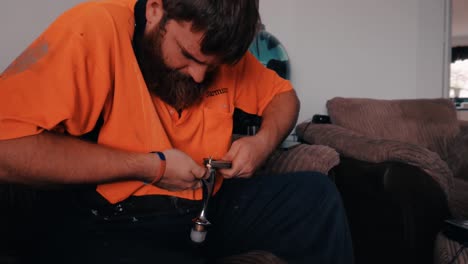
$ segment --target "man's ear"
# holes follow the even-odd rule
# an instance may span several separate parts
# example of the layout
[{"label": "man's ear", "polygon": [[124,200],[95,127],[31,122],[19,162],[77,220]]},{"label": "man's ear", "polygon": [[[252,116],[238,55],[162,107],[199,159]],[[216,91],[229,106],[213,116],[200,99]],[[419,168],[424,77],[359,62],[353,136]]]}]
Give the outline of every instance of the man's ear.
[{"label": "man's ear", "polygon": [[164,12],[163,7],[162,0],[148,0],[146,6],[146,15],[147,25],[150,28],[160,23],[161,19],[163,18]]}]

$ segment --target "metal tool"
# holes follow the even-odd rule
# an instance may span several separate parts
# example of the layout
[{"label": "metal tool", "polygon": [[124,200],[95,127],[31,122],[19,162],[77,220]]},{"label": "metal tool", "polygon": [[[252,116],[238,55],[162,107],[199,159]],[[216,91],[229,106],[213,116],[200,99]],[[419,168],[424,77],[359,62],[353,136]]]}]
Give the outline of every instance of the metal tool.
[{"label": "metal tool", "polygon": [[195,222],[190,235],[192,241],[196,243],[201,243],[205,240],[207,231],[207,227],[211,226],[211,222],[206,218],[207,212],[208,204],[213,192],[216,178],[216,170],[224,168],[231,168],[232,163],[230,161],[218,160],[214,160],[210,157],[211,158],[204,159],[204,164],[207,169],[205,176],[201,179],[203,192],[203,207],[200,213],[196,218],[191,221]]}]

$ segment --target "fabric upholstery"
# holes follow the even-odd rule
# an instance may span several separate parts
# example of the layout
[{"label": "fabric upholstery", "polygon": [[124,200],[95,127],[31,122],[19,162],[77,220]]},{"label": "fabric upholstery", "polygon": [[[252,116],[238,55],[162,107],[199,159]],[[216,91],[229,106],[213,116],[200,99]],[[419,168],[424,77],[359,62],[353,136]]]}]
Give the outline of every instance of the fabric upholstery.
[{"label": "fabric upholstery", "polygon": [[468,219],[468,181],[457,178],[454,178],[453,182],[453,186],[450,191],[450,195],[449,206],[453,216],[456,218]]},{"label": "fabric upholstery", "polygon": [[344,98],[339,97],[331,99],[327,103],[327,107],[332,123],[347,128],[364,135],[378,138],[391,139],[423,146],[439,154],[444,159],[446,155],[447,144],[459,133],[459,129],[454,103],[447,99],[423,99],[401,100],[384,100],[352,98]]},{"label": "fabric upholstery", "polygon": [[[460,249],[462,245],[455,241],[449,239],[441,233],[439,233],[436,239],[435,245],[434,258],[434,263],[443,263],[441,264],[449,263],[454,257]],[[468,249],[465,248],[458,257],[456,262],[452,262],[454,263],[461,264],[468,263]]]},{"label": "fabric upholstery", "polygon": [[448,146],[446,162],[451,169],[455,178],[464,179],[462,180],[468,181],[468,121],[460,121],[460,133],[456,136],[454,141]]},{"label": "fabric upholstery", "polygon": [[[296,130],[298,136],[308,143],[325,145],[334,148],[340,155],[358,160],[374,163],[393,161],[409,164],[419,168],[438,183],[446,194],[446,203],[453,218],[468,219],[468,122],[458,121],[454,104],[447,99],[382,100],[337,97],[327,102],[328,113],[332,124],[327,125],[306,123],[299,125]],[[434,263],[448,263],[460,248],[460,244],[439,234],[435,243]],[[468,263],[468,249],[465,249],[455,263]]]},{"label": "fabric upholstery", "polygon": [[339,156],[337,152],[330,147],[317,145],[301,144],[288,150],[277,150],[269,158],[260,173],[279,173],[305,171],[315,171],[320,172],[323,174],[328,174],[329,170],[339,163]]},{"label": "fabric upholstery", "polygon": [[387,161],[398,161],[421,168],[438,182],[446,194],[449,195],[449,189],[452,184],[452,174],[446,163],[435,153],[427,149],[417,145],[399,142],[400,141],[382,139],[370,137],[335,125],[319,124],[310,125],[303,123],[296,128],[296,132],[299,137],[309,143],[329,146],[333,148],[343,156],[376,163]]}]

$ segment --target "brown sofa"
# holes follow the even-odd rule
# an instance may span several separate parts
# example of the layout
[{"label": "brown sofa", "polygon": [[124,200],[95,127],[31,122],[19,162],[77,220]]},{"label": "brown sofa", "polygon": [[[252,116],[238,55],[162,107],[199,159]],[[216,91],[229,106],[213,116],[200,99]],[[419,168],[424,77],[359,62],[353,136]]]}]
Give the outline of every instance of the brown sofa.
[{"label": "brown sofa", "polygon": [[[386,100],[350,98],[334,98],[326,103],[331,124],[302,123],[295,129],[299,137],[306,143],[325,145],[334,148],[340,155],[341,162],[331,172],[342,195],[350,223],[357,263],[447,263],[460,247],[453,241],[447,239],[441,232],[444,227],[444,220],[448,218],[468,218],[468,123],[457,120],[455,106],[450,100],[442,99]],[[464,250],[458,260],[462,263],[467,263],[468,250]]]}]

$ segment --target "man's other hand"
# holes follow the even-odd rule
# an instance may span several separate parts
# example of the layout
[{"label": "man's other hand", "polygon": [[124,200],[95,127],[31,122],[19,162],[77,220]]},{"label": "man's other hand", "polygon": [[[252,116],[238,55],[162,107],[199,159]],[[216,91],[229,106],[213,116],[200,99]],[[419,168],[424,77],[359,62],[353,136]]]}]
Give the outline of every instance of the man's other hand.
[{"label": "man's other hand", "polygon": [[232,165],[231,169],[221,169],[219,171],[224,178],[250,178],[254,173],[265,161],[272,151],[270,145],[265,139],[257,135],[253,136],[244,137],[234,141],[230,149],[222,159],[225,160],[232,161]]}]

